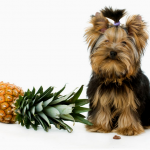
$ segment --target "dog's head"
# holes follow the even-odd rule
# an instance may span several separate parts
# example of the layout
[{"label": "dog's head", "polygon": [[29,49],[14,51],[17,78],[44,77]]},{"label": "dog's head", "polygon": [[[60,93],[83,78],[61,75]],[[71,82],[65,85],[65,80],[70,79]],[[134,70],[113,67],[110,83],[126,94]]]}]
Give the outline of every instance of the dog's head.
[{"label": "dog's head", "polygon": [[[85,36],[91,50],[90,55],[92,70],[97,74],[104,77],[107,80],[116,82],[117,78],[118,79],[130,78],[130,76],[135,76],[140,66],[140,58],[144,51],[148,37],[148,35],[146,29],[146,24],[142,19],[140,15],[129,16],[126,21],[125,25],[120,24],[119,20],[126,14],[125,10],[114,10],[111,8],[106,8],[96,13],[94,17],[92,15],[90,23],[92,23],[92,27],[88,28],[86,31]],[[114,20],[114,24],[111,23],[107,18]]]}]

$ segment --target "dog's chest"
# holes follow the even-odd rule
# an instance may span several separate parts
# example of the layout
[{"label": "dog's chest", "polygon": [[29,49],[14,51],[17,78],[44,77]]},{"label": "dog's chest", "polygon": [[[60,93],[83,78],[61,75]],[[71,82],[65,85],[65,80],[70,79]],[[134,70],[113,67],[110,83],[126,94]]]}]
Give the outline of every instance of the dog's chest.
[{"label": "dog's chest", "polygon": [[128,87],[126,85],[118,86],[114,84],[109,84],[111,85],[104,85],[100,86],[99,93],[100,91],[100,96],[99,98],[101,106],[106,107],[104,106],[108,106],[113,107],[117,109],[121,109],[121,110],[126,108],[128,107],[132,107],[130,108],[136,109],[138,104],[138,101],[133,91]]}]

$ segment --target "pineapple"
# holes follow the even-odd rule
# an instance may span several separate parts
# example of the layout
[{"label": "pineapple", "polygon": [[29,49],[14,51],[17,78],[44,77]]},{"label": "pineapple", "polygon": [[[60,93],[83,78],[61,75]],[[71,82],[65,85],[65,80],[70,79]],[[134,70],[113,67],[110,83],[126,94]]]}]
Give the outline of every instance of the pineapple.
[{"label": "pineapple", "polygon": [[15,123],[16,113],[15,114],[14,109],[15,105],[14,104],[19,95],[22,95],[23,97],[24,93],[23,90],[19,87],[18,87],[13,84],[6,83],[0,82],[0,122],[7,123]]},{"label": "pineapple", "polygon": [[32,127],[36,130],[39,125],[41,125],[46,132],[47,130],[51,128],[51,124],[53,124],[56,128],[60,129],[64,129],[68,131],[68,132],[72,132],[74,130],[63,121],[67,121],[80,122],[89,125],[93,125],[87,120],[86,120],[84,115],[79,114],[83,112],[87,112],[91,109],[82,107],[80,107],[90,102],[86,99],[79,99],[80,94],[82,93],[83,87],[82,85],[79,90],[76,92],[74,92],[76,89],[71,92],[67,95],[60,95],[65,88],[65,85],[60,91],[53,93],[52,92],[54,88],[55,87],[50,87],[45,91],[43,91],[42,85],[36,93],[34,87],[32,91],[28,90],[24,93],[22,89],[12,84],[0,82],[0,121],[6,123],[15,123],[15,121],[18,121],[21,125],[26,127],[28,130],[31,126]]},{"label": "pineapple", "polygon": [[43,93],[43,89],[42,85],[36,93],[35,94],[35,89],[34,87],[32,91],[28,90],[24,95],[25,96],[19,96],[19,99],[15,101],[17,102],[15,103],[16,109],[15,111],[17,115],[16,119],[21,125],[26,127],[28,130],[31,125],[35,130],[37,130],[38,125],[41,125],[46,132],[47,130],[51,128],[51,124],[55,125],[56,128],[61,129],[65,129],[70,133],[74,130],[63,121],[67,121],[80,122],[89,125],[93,125],[87,120],[86,120],[84,115],[79,114],[83,112],[87,112],[91,109],[82,107],[81,106],[90,102],[86,99],[79,99],[80,93],[81,95],[83,88],[83,84],[78,91],[74,92],[76,89],[69,93],[69,94],[62,96],[61,93],[65,88],[65,86],[59,91],[55,93],[52,93],[54,87],[50,87],[45,91]]}]

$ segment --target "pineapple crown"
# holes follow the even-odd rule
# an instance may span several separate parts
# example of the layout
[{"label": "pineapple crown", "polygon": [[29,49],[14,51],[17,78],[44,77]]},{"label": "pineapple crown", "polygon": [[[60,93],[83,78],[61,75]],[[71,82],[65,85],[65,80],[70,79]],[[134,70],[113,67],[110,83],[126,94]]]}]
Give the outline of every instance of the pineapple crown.
[{"label": "pineapple crown", "polygon": [[79,99],[79,97],[83,89],[83,84],[78,91],[76,93],[74,92],[76,89],[71,92],[67,95],[61,96],[63,95],[60,95],[65,88],[65,86],[59,91],[55,93],[52,93],[54,87],[49,87],[44,93],[42,85],[36,93],[35,94],[35,89],[34,87],[32,91],[28,90],[24,95],[25,96],[19,96],[19,99],[15,101],[17,102],[15,103],[16,109],[15,111],[17,115],[16,119],[21,125],[26,127],[28,129],[31,125],[36,131],[39,124],[40,125],[41,125],[46,132],[50,127],[51,129],[51,124],[54,124],[56,128],[60,129],[64,129],[68,131],[68,132],[72,132],[73,130],[72,128],[65,123],[64,124],[65,119],[67,121],[80,122],[85,124],[92,125],[89,121],[84,118],[86,117],[79,113],[90,111],[89,110],[91,109],[82,107],[81,106],[90,102],[86,99]]}]

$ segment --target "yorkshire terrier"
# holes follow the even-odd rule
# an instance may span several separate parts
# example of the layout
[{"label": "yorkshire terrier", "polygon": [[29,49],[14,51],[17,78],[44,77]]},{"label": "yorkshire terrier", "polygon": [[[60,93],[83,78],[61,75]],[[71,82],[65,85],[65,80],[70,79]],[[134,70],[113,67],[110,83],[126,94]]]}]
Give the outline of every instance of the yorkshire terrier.
[{"label": "yorkshire terrier", "polygon": [[[93,26],[86,30],[85,36],[90,48],[90,58],[92,69],[92,73],[91,78],[88,85],[87,91],[87,95],[90,101],[90,106],[91,110],[88,114],[88,120],[92,122],[94,126],[86,126],[87,131],[108,133],[113,131],[119,134],[126,135],[135,135],[139,134],[143,132],[145,128],[150,128],[150,90],[149,81],[142,71],[140,66],[141,58],[148,40],[147,25],[142,19],[140,15],[129,16],[125,24],[120,24],[120,19],[127,14],[126,13],[125,9],[121,10],[114,10],[110,7],[106,7],[92,16],[90,22]],[[112,19],[115,23],[113,24],[106,18]]]}]

